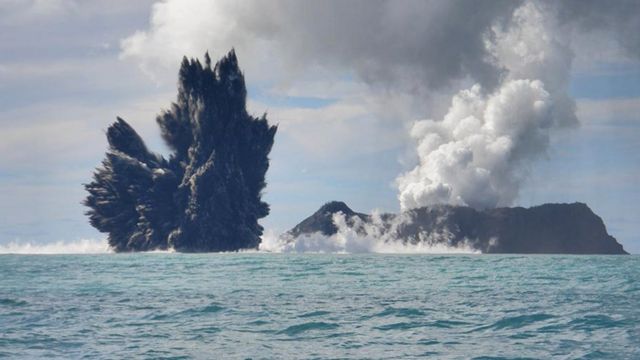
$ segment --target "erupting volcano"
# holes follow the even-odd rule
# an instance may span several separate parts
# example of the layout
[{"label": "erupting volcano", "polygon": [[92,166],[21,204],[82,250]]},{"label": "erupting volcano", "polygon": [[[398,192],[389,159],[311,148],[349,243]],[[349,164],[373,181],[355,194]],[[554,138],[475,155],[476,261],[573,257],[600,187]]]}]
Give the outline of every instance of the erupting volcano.
[{"label": "erupting volcano", "polygon": [[163,138],[173,152],[168,159],[149,151],[141,138],[129,124],[120,118],[107,130],[109,148],[101,166],[96,171],[92,182],[84,186],[89,193],[84,203],[90,209],[87,213],[93,226],[108,235],[109,244],[116,251],[140,251],[172,248],[185,252],[230,251],[248,248],[257,248],[263,231],[257,220],[269,214],[269,205],[261,200],[262,191],[266,186],[265,175],[269,165],[269,155],[277,128],[269,125],[265,115],[257,119],[246,112],[246,87],[234,50],[213,66],[207,53],[204,66],[197,60],[184,58],[180,69],[177,101],[156,118]]}]

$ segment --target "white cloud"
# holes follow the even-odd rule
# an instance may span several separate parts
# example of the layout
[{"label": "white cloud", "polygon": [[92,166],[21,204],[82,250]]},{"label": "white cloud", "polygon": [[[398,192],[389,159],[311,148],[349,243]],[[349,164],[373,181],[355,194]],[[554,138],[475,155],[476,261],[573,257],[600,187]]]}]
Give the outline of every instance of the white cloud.
[{"label": "white cloud", "polygon": [[405,99],[401,97],[382,97],[364,90],[359,96],[352,95],[344,97],[328,105],[315,108],[308,108],[291,106],[275,107],[253,101],[249,101],[249,108],[251,113],[261,113],[266,111],[270,120],[279,125],[278,142],[289,139],[293,146],[289,151],[296,151],[303,150],[310,158],[321,159],[340,157],[352,158],[364,154],[369,154],[404,146],[407,139],[406,128],[398,125],[408,121],[411,117],[406,114],[402,115],[402,111],[397,111],[397,107],[405,107]]},{"label": "white cloud", "polygon": [[494,56],[494,61],[507,72],[503,81],[495,92],[483,90],[478,84],[453,96],[449,110],[442,121],[425,120],[414,123],[411,134],[418,142],[417,150],[420,164],[398,178],[399,200],[403,209],[446,203],[483,208],[511,205],[516,198],[523,180],[527,177],[530,164],[545,154],[549,144],[550,131],[555,128],[575,124],[574,104],[567,94],[571,57],[566,40],[557,36],[552,18],[545,16],[544,9],[529,3],[516,10],[509,29],[494,28],[495,36],[487,39],[486,47]]},{"label": "white cloud", "polygon": [[37,169],[49,162],[57,163],[71,161],[79,161],[79,157],[85,157],[87,153],[87,147],[95,149],[104,143],[101,134],[95,134],[95,130],[86,121],[77,120],[73,121],[47,122],[33,126],[4,128],[0,137],[0,151],[4,154],[0,160],[0,165],[5,169],[12,168],[16,165],[23,166],[27,163],[32,167]]},{"label": "white cloud", "polygon": [[92,104],[78,104],[57,102],[41,104],[0,112],[0,122],[4,128],[0,135],[0,167],[6,172],[33,171],[37,172],[57,170],[66,165],[86,164],[94,161],[96,166],[106,149],[106,139],[103,131],[119,116],[128,120],[150,144],[152,150],[165,151],[155,121],[155,116],[173,100],[174,94],[170,93],[135,99],[103,106]]},{"label": "white cloud", "polygon": [[107,2],[101,1],[71,0],[2,0],[0,3],[0,26],[10,26],[18,28],[21,26],[31,26],[35,25],[40,26],[48,22],[58,23],[60,26],[63,20],[84,18],[89,17],[101,17],[103,20],[110,15],[126,15],[139,10],[140,8],[148,9],[155,0],[137,0],[133,2],[129,0],[111,0]]}]

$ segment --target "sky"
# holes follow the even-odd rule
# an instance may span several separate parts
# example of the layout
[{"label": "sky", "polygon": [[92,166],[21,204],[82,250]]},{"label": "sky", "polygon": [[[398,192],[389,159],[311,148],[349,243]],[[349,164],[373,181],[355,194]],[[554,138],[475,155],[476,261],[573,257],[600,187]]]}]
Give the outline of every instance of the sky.
[{"label": "sky", "polygon": [[[286,231],[329,200],[341,200],[357,211],[388,211],[440,201],[481,206],[530,206],[550,202],[584,202],[603,219],[609,232],[630,252],[640,253],[640,81],[640,35],[639,1],[566,1],[562,2],[472,1],[378,1],[268,2],[185,0],[146,1],[0,0],[0,243],[45,243],[105,238],[88,224],[81,202],[86,195],[83,187],[106,152],[105,130],[119,115],[131,123],[154,151],[166,154],[154,117],[175,100],[178,67],[183,55],[201,58],[207,50],[215,60],[235,47],[249,89],[248,110],[256,115],[266,112],[270,122],[280,125],[271,156],[264,199],[271,204],[271,214],[260,223],[272,232]],[[479,121],[497,124],[479,140],[471,125],[458,129],[465,112],[476,113]],[[493,148],[507,141],[514,156],[505,161]],[[530,113],[508,100],[535,97]],[[434,151],[427,135],[433,132],[440,134],[439,151]],[[474,159],[437,162],[460,154],[462,148]]]}]

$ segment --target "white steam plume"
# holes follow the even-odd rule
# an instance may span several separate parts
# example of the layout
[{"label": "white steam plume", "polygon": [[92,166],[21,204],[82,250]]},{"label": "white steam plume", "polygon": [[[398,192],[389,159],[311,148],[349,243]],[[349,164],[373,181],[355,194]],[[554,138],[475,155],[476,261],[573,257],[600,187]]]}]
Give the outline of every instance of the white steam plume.
[{"label": "white steam plume", "polygon": [[543,5],[529,2],[517,9],[505,30],[496,24],[484,44],[498,67],[504,68],[504,77],[497,89],[487,92],[478,84],[455,95],[447,113],[441,121],[424,120],[414,123],[410,134],[418,143],[419,166],[398,177],[399,197],[402,210],[442,203],[485,208],[510,205],[516,199],[520,186],[527,175],[531,162],[546,153],[552,129],[576,125],[575,104],[567,93],[572,56],[567,40],[561,38],[553,16],[546,16]]}]

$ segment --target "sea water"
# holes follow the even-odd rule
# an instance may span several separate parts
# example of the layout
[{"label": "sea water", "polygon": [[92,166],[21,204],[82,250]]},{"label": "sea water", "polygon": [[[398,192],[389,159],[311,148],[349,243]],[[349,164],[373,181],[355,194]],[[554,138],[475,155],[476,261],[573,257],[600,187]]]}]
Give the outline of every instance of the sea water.
[{"label": "sea water", "polygon": [[272,254],[254,253],[204,254],[149,253],[143,254],[59,255],[0,255],[0,357],[19,358],[112,359],[116,358],[277,359],[387,358],[391,359],[432,358],[473,359],[549,358],[568,359],[640,359],[640,256],[542,256],[492,255]]}]

